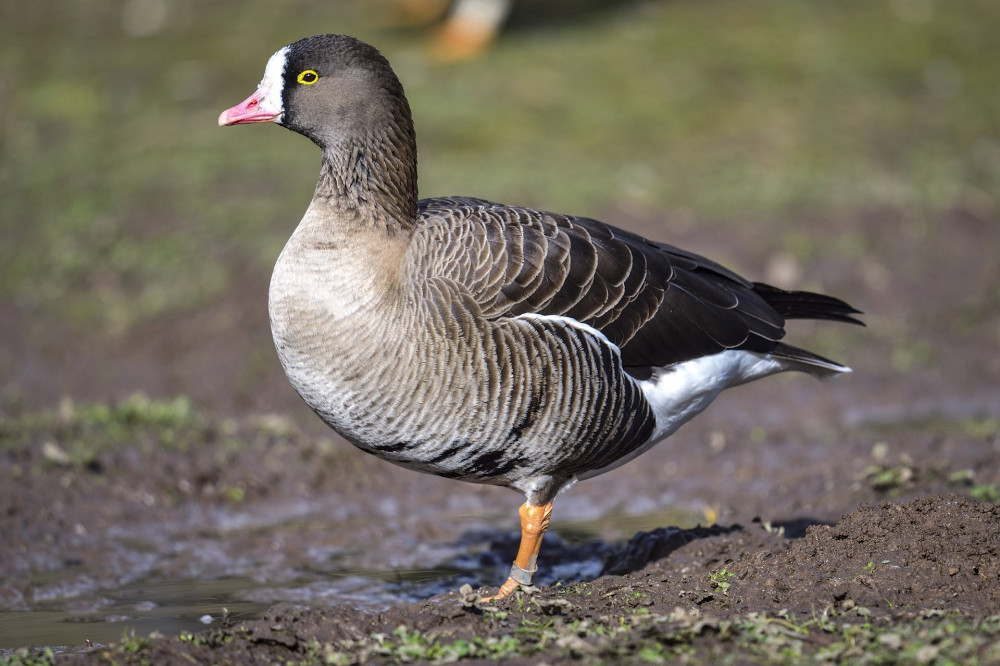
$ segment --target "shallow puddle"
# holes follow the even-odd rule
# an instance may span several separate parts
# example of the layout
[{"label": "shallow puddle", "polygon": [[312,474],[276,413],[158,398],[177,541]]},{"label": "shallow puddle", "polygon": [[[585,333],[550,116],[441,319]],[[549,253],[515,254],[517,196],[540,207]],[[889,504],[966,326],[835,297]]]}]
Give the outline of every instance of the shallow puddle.
[{"label": "shallow puddle", "polygon": [[[53,570],[33,580],[34,602],[31,609],[0,613],[0,655],[4,649],[35,645],[81,647],[118,642],[128,630],[142,637],[156,631],[169,637],[221,625],[225,614],[236,620],[253,619],[278,602],[316,606],[347,604],[376,611],[397,602],[423,599],[468,583],[477,586],[496,585],[505,577],[519,534],[488,528],[490,516],[455,518],[447,524],[465,527],[463,532],[418,539],[426,525],[332,523],[321,504],[276,507],[273,503],[267,512],[249,511],[187,517],[175,524],[149,524],[132,527],[117,526],[104,535],[93,535],[89,548],[100,555]],[[597,578],[613,541],[664,525],[693,526],[702,517],[683,512],[663,511],[641,515],[607,515],[600,518],[554,522],[542,554],[549,553],[538,575],[540,585]],[[586,514],[567,501],[567,515]],[[373,544],[370,550],[358,549],[357,543]],[[130,570],[112,571],[116,565]]]},{"label": "shallow puddle", "polygon": [[155,630],[171,637],[185,631],[199,631],[220,622],[225,608],[232,618],[257,617],[268,605],[244,600],[247,588],[254,583],[246,579],[228,578],[208,581],[174,581],[144,582],[105,592],[99,599],[74,599],[70,602],[51,602],[36,610],[0,613],[0,646],[8,648],[30,645],[66,646],[83,647],[89,641],[94,644],[118,642],[127,630],[144,637]]}]

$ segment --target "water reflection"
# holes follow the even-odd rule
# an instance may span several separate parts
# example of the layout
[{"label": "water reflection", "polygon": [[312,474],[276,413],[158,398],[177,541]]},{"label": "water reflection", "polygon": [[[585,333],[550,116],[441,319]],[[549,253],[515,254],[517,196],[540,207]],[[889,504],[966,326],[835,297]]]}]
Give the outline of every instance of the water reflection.
[{"label": "water reflection", "polygon": [[[320,506],[299,504],[297,511],[272,505],[269,512],[248,512],[244,515],[189,516],[180,524],[145,525],[141,530],[116,530],[100,545],[117,555],[102,561],[129,567],[129,571],[88,571],[81,563],[50,572],[32,582],[36,591],[32,610],[0,613],[0,650],[35,645],[64,646],[73,649],[119,641],[126,630],[144,636],[154,631],[171,636],[219,625],[225,615],[234,620],[258,618],[267,608],[281,602],[314,606],[346,604],[375,611],[401,601],[416,601],[469,584],[479,587],[493,585],[504,578],[517,546],[519,533],[480,526],[500,517],[452,518],[451,525],[479,524],[446,541],[416,539],[420,526],[380,524],[378,538],[365,538],[363,525],[330,522]],[[593,519],[555,522],[544,547],[545,561],[537,580],[541,585],[597,578],[606,557],[616,549],[612,542],[629,537],[636,532],[666,525],[693,526],[699,517],[688,512],[668,511],[639,515],[609,515]],[[357,543],[378,543],[378,549],[359,549]]]}]

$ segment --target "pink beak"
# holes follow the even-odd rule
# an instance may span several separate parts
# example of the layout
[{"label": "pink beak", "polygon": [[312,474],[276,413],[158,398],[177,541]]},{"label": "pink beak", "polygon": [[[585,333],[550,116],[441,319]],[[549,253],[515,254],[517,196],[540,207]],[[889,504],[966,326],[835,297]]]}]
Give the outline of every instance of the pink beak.
[{"label": "pink beak", "polygon": [[272,122],[281,116],[281,110],[264,108],[264,97],[259,89],[249,97],[239,104],[222,112],[219,117],[218,122],[220,126],[255,123]]}]

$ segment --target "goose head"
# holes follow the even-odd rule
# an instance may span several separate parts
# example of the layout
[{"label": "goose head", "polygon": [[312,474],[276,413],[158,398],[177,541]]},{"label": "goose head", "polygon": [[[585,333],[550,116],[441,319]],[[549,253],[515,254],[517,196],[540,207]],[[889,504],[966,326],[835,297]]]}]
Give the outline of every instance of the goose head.
[{"label": "goose head", "polygon": [[280,49],[268,59],[263,78],[256,91],[241,103],[220,113],[219,126],[273,122],[305,136],[324,149],[333,148],[342,143],[382,134],[389,128],[398,130],[392,134],[412,134],[410,111],[402,86],[386,59],[373,47],[349,36],[326,34],[305,38]]},{"label": "goose head", "polygon": [[262,81],[254,93],[241,103],[221,113],[218,121],[221,126],[273,122],[305,136],[322,148],[323,160],[314,198],[337,202],[341,208],[357,211],[374,227],[412,228],[417,210],[416,144],[411,112],[401,84],[387,61],[374,47],[349,36],[326,34],[306,38],[279,49],[268,60]]}]

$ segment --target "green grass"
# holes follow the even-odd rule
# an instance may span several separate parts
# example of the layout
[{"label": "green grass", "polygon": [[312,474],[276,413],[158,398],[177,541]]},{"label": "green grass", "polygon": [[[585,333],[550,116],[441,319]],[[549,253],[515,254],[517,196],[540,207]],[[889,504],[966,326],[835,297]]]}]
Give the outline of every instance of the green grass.
[{"label": "green grass", "polygon": [[[0,8],[0,112],[0,234],[0,296],[108,334],[210,302],[252,275],[264,276],[311,195],[318,155],[306,141],[274,127],[216,128],[216,115],[252,91],[272,50],[303,35],[323,31],[351,32],[377,44],[396,65],[411,98],[419,133],[422,195],[467,194],[595,216],[618,208],[661,223],[663,239],[695,222],[728,226],[751,220],[783,250],[805,258],[831,247],[788,221],[889,209],[905,214],[907,233],[923,233],[942,213],[956,209],[995,210],[1000,184],[1000,48],[1000,5],[990,0],[949,3],[787,0],[640,3],[591,21],[569,19],[549,29],[509,30],[488,54],[467,64],[443,65],[428,61],[421,48],[423,33],[387,28],[382,2],[231,2],[171,6],[163,29],[143,37],[126,37],[118,4],[68,5],[51,0]],[[857,234],[843,234],[831,250],[847,254],[864,251]]]},{"label": "green grass", "polygon": [[[515,38],[494,56],[496,72],[485,72],[481,63],[449,71],[412,93],[417,111],[432,112],[420,127],[446,150],[429,156],[431,193],[457,186],[528,198],[534,204],[595,210],[616,204],[685,211],[707,218],[780,215],[816,208],[834,213],[881,206],[931,213],[955,207],[975,191],[994,192],[998,174],[995,154],[979,164],[956,146],[985,149],[997,126],[998,98],[982,88],[999,78],[981,59],[991,48],[985,28],[998,22],[998,10],[983,2],[940,8],[929,22],[915,24],[899,19],[885,2],[659,3],[643,11],[623,12],[613,20],[546,35],[545,39]],[[475,98],[455,108],[453,95],[470,94]],[[489,107],[477,102],[479,98],[496,100]],[[458,162],[459,169],[436,165]]]},{"label": "green grass", "polygon": [[622,660],[631,663],[672,663],[681,658],[696,663],[817,664],[864,658],[866,663],[889,664],[918,663],[989,663],[1000,656],[996,642],[1000,635],[1000,625],[996,617],[979,620],[956,614],[931,616],[890,624],[865,620],[863,613],[840,617],[824,613],[805,620],[779,615],[753,614],[730,620],[679,609],[669,616],[641,613],[581,620],[555,619],[549,623],[525,622],[511,635],[451,639],[417,632],[400,625],[391,636],[376,634],[360,641],[338,643],[313,643],[303,663],[365,663],[371,660],[399,663],[418,661],[448,663],[462,659],[498,660],[508,656],[547,658],[571,658],[587,664]]},{"label": "green grass", "polygon": [[[487,613],[473,629],[421,632],[402,623],[390,632],[374,632],[357,640],[323,641],[293,634],[286,638],[295,651],[286,664],[428,663],[439,664],[471,660],[496,662],[511,657],[543,660],[567,658],[582,664],[617,663],[653,663],[782,664],[868,663],[875,664],[989,664],[1000,658],[1000,617],[975,618],[956,613],[930,611],[913,618],[891,622],[886,618],[874,618],[867,609],[858,607],[843,611],[827,609],[807,618],[753,613],[728,619],[679,608],[667,615],[639,611],[589,618],[521,616],[505,620],[505,630]],[[97,652],[95,656],[109,663],[144,663],[153,652],[154,642],[126,634],[121,644]],[[249,633],[238,626],[232,629],[184,635],[172,641],[199,646],[225,646],[248,639]],[[19,651],[0,664],[53,664],[43,655]]]},{"label": "green grass", "polygon": [[140,443],[145,446],[182,450],[216,436],[215,427],[192,411],[189,401],[183,397],[167,400],[152,400],[138,394],[113,404],[91,403],[78,405],[66,400],[59,409],[34,412],[14,417],[0,417],[0,452],[22,451],[38,448],[47,464],[83,468],[94,463],[101,452]]}]

